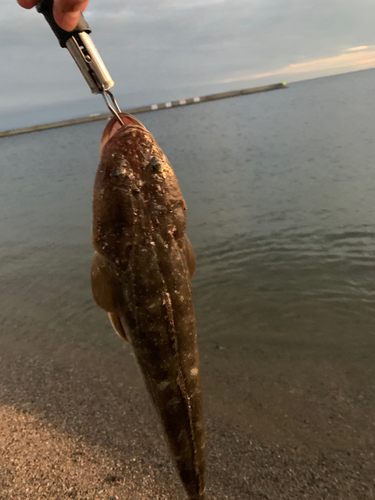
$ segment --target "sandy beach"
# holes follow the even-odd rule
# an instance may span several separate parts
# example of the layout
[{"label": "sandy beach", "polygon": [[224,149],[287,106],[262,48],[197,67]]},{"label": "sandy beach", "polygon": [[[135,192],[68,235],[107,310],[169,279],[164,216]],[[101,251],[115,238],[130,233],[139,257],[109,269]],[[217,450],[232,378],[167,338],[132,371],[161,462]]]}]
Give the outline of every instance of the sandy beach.
[{"label": "sandy beach", "polygon": [[[1,391],[0,444],[1,467],[0,471],[1,499],[98,499],[145,500],[149,499],[182,500],[186,498],[170,459],[161,431],[128,345],[122,343],[108,328],[108,334],[118,346],[118,352],[95,349],[81,341],[78,345],[53,339],[46,350],[37,342],[14,345],[11,337],[3,336],[0,343],[1,351],[0,377]],[[207,437],[207,466],[208,500],[239,499],[375,499],[373,456],[374,444],[373,423],[344,400],[346,395],[321,403],[314,401],[313,386],[309,397],[303,390],[267,382],[274,374],[267,377],[262,371],[259,354],[253,359],[254,377],[252,381],[241,379],[241,362],[231,369],[228,348],[214,345],[201,350]]]}]

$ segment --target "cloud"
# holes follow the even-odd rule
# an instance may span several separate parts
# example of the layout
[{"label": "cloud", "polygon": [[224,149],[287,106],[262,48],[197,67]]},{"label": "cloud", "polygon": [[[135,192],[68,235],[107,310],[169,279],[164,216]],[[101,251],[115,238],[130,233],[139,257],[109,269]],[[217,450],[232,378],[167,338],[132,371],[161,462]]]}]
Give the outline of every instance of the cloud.
[{"label": "cloud", "polygon": [[320,58],[293,64],[265,72],[255,73],[246,73],[228,78],[223,80],[223,83],[235,82],[249,80],[262,79],[267,77],[303,75],[307,73],[314,74],[328,70],[333,72],[338,69],[343,71],[352,71],[358,69],[369,69],[375,65],[375,50],[365,50],[369,48],[364,46],[353,48],[357,50],[350,49],[345,53],[332,57]]},{"label": "cloud", "polygon": [[[210,93],[228,90],[246,80],[267,80],[270,84],[275,78],[289,81],[364,68],[372,65],[374,47],[373,22],[375,15],[375,2],[368,0],[303,0],[193,0],[91,0],[85,14],[92,30],[92,39],[116,84],[115,95],[142,95],[139,100],[127,101],[128,106],[147,104],[164,96],[167,100],[175,96],[183,98],[196,92]],[[43,18],[35,9],[28,11],[21,9],[14,0],[9,0],[4,6],[0,20],[0,54],[3,74],[7,76],[6,91],[0,94],[0,109],[37,103],[90,97],[89,89],[66,50],[60,49],[57,41]]]},{"label": "cloud", "polygon": [[369,49],[369,46],[358,46],[356,47],[352,47],[348,49],[347,48],[347,52],[356,52],[363,51]]}]

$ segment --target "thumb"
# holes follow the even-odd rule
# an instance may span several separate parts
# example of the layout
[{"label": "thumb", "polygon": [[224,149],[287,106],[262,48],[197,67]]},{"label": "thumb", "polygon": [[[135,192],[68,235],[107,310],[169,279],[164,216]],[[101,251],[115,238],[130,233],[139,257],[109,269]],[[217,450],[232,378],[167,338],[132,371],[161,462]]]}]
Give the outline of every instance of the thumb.
[{"label": "thumb", "polygon": [[53,14],[56,22],[60,27],[66,31],[70,31],[74,29],[78,22],[81,12],[83,12],[87,6],[89,0],[55,0],[53,6]]}]

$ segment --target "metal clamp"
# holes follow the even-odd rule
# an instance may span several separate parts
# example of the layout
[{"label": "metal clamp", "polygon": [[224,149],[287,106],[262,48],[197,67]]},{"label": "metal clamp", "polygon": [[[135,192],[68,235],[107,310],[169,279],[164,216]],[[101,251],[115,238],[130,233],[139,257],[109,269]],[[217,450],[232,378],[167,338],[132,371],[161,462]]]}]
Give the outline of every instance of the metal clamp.
[{"label": "metal clamp", "polygon": [[97,50],[89,35],[91,30],[84,18],[82,13],[76,27],[73,31],[68,32],[60,28],[55,21],[53,15],[53,0],[41,0],[37,6],[38,12],[43,14],[59,41],[61,47],[66,47],[73,58],[90,88],[93,94],[102,94],[109,110],[117,119],[122,125],[124,124],[120,116],[121,111],[113,95],[108,89],[113,88],[114,83]]}]

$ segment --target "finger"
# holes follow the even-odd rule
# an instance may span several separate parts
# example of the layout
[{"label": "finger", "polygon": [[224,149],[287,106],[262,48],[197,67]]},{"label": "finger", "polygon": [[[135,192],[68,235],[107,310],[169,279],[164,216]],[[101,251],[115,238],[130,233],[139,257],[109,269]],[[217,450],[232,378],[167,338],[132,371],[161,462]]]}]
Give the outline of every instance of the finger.
[{"label": "finger", "polygon": [[36,6],[39,1],[40,0],[17,0],[19,5],[24,8],[29,9],[34,8],[32,7]]},{"label": "finger", "polygon": [[63,29],[66,31],[70,31],[74,29],[78,22],[81,12],[83,12],[87,6],[89,0],[55,0],[54,5],[53,12],[56,23]]}]

